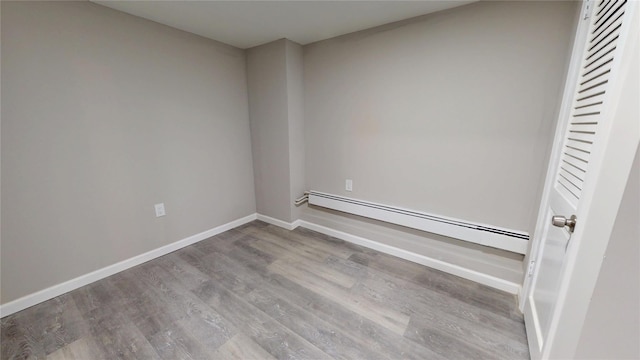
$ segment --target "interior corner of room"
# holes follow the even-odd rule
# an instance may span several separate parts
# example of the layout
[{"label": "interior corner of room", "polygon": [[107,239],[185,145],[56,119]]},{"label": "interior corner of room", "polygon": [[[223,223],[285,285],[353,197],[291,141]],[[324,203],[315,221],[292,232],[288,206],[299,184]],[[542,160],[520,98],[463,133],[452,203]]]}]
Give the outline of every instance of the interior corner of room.
[{"label": "interior corner of room", "polygon": [[[3,316],[257,219],[290,230],[300,226],[441,270],[514,294],[514,303],[528,280],[531,245],[519,252],[308,204],[296,205],[295,200],[309,190],[355,199],[524,234],[531,240],[541,232],[538,223],[552,150],[581,9],[581,2],[481,1],[440,12],[306,44],[285,38],[246,48],[229,45],[90,2],[39,2],[1,1],[1,198],[0,307]],[[580,345],[602,334],[595,330],[604,323],[596,306],[604,307],[608,282],[596,288],[591,316],[585,323]],[[630,250],[621,241],[639,232],[632,229],[611,233],[610,254],[622,258]],[[622,208],[637,214],[637,189],[624,178]],[[614,279],[619,269],[605,261],[600,279]],[[637,184],[637,155],[629,182]],[[156,216],[155,204],[163,204],[164,215]],[[636,269],[638,260],[624,259]]]}]

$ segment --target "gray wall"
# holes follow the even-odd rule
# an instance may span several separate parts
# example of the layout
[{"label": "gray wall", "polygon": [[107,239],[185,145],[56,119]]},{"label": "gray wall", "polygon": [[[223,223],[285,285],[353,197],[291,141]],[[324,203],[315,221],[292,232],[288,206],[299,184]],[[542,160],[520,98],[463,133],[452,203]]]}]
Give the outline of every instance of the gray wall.
[{"label": "gray wall", "polygon": [[[397,24],[393,24],[305,46],[304,62],[307,185],[312,189],[519,230],[533,231],[565,73],[566,60],[570,53],[577,2],[519,2],[481,2]],[[345,178],[354,179],[353,192],[348,194],[344,188]]]},{"label": "gray wall", "polygon": [[[2,231],[2,304],[9,301],[253,213],[255,209],[244,53],[238,49],[86,2],[2,2],[2,149]],[[153,203],[165,202],[167,217],[155,218]]]},{"label": "gray wall", "polygon": [[256,207],[258,213],[264,215],[288,222],[291,218],[290,197],[289,140],[287,93],[286,40],[279,40],[247,50],[247,71],[249,94],[249,105],[253,159],[253,166],[255,178]]},{"label": "gray wall", "polygon": [[[304,77],[306,153],[307,188],[508,228],[533,232],[574,33],[579,2],[519,2],[481,2],[308,45],[304,49]],[[302,215],[303,219],[438,259],[516,283],[522,283],[522,256],[423,232],[419,232],[310,207]],[[345,192],[346,178],[353,179],[353,192]]]},{"label": "gray wall", "polygon": [[640,359],[640,306],[640,234],[640,147],[636,152],[635,158],[606,252],[591,300],[575,356],[578,359]]},{"label": "gray wall", "polygon": [[[2,255],[2,208],[1,204],[2,200],[2,169],[1,165],[2,159],[1,161],[2,137],[1,127],[2,121],[2,114],[1,110],[0,111],[0,304],[2,304],[2,290],[1,286],[2,282],[2,271],[1,267]],[[1,41],[1,36],[2,32],[1,29],[2,7],[0,2],[0,43]],[[0,69],[2,68],[2,52],[1,50],[2,46],[0,46]],[[0,109],[1,109],[1,103],[2,96],[1,85],[0,87]],[[0,70],[0,85],[1,81],[2,75]]]},{"label": "gray wall", "polygon": [[292,210],[291,221],[301,218],[301,207],[297,207],[293,204],[293,200],[303,195],[306,189],[305,172],[305,134],[304,130],[303,73],[303,47],[297,43],[287,40],[286,45],[287,87],[288,100],[289,122],[289,151],[290,173],[290,189],[292,202],[290,204]]},{"label": "gray wall", "polygon": [[258,213],[289,223],[299,218],[299,209],[293,205],[293,200],[304,192],[304,131],[302,103],[302,46],[286,39],[282,39],[247,50],[247,69],[253,162],[255,182],[256,205]]}]

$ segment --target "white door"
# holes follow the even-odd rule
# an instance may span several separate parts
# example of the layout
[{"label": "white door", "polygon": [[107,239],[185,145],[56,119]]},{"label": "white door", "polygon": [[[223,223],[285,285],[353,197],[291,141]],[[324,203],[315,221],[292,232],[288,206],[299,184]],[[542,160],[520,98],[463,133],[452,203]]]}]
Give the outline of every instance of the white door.
[{"label": "white door", "polygon": [[[620,57],[628,36],[633,3],[622,0],[595,0],[584,3],[574,46],[572,63],[568,77],[551,160],[534,240],[532,251],[534,261],[532,277],[524,283],[525,300],[524,307],[526,327],[532,359],[546,356],[545,347],[554,335],[554,320],[558,315],[558,300],[561,295],[561,286],[570,272],[567,263],[574,246],[581,241],[581,217],[587,209],[591,194],[583,192],[595,179],[601,169],[602,156],[594,156],[598,151],[602,152],[609,142],[612,116],[607,112],[613,99],[610,90],[619,72]],[[575,233],[571,227],[571,216],[577,216]],[[558,216],[555,227],[551,220],[553,216]],[[567,220],[564,227],[562,216]]]}]

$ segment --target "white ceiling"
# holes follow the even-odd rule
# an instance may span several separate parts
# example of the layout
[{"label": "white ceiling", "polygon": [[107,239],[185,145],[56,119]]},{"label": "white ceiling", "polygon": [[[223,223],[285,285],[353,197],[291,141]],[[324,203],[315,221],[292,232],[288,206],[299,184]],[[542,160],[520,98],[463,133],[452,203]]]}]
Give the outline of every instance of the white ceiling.
[{"label": "white ceiling", "polygon": [[287,38],[303,45],[317,41],[409,18],[459,6],[474,2],[465,0],[425,1],[286,1],[130,1],[92,0],[92,2],[206,37],[244,49],[282,38]]}]

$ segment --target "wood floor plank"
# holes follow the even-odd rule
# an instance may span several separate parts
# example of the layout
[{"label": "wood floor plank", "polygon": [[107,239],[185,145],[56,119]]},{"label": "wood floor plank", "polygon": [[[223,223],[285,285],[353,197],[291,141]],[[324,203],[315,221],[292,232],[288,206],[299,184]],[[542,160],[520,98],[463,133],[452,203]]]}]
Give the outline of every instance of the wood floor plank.
[{"label": "wood floor plank", "polygon": [[514,295],[506,296],[504,292],[499,291],[478,283],[436,270],[427,268],[418,264],[382,253],[375,254],[359,254],[360,261],[365,259],[368,268],[387,273],[393,277],[416,283],[422,287],[430,289],[473,305],[486,308],[491,307],[491,311],[521,321],[523,315],[512,306],[516,299]]},{"label": "wood floor plank", "polygon": [[292,232],[272,225],[269,225],[262,230],[274,234],[278,237],[297,242],[303,249],[312,249],[334,256],[345,259],[349,258],[355,251],[352,247],[345,246],[345,241],[325,236],[318,236],[319,234],[315,233],[316,236],[312,237],[313,241],[310,241],[311,238],[298,228]]},{"label": "wood floor plank", "polygon": [[[455,339],[462,338],[477,349],[491,351],[496,348],[500,348],[502,352],[510,354],[509,358],[522,358],[528,351],[526,345],[526,337],[522,321],[516,321],[472,304],[452,298],[430,288],[421,287],[414,283],[389,276],[374,269],[369,269],[371,275],[360,282],[352,291],[359,293],[363,293],[384,303],[394,304],[400,309],[412,315],[412,323],[419,319],[427,319],[422,324],[428,324],[430,332],[448,334]],[[450,326],[456,323],[460,326]]]},{"label": "wood floor plank", "polygon": [[[395,287],[391,289],[390,290],[399,297],[404,297],[406,294],[405,290],[406,289],[401,286],[399,287]],[[479,330],[483,330],[485,327],[486,323],[479,323],[474,326]],[[392,301],[389,302],[397,305],[401,303],[396,300]],[[446,301],[439,301],[437,302],[443,304],[447,305]],[[381,297],[379,296],[381,295],[377,294],[373,296],[376,297]],[[300,272],[301,271],[297,271],[293,273],[299,274]],[[389,284],[393,284],[390,281],[386,283]],[[448,326],[450,325],[444,324],[441,326]],[[477,352],[475,353],[483,353],[481,352],[475,351]],[[489,355],[485,353],[485,357]],[[524,342],[527,339],[523,339]],[[356,267],[356,271],[358,271],[357,269]],[[508,340],[510,339],[506,339],[504,340]],[[424,289],[421,290],[425,291]]]},{"label": "wood floor plank", "polygon": [[113,286],[113,293],[121,297],[123,305],[119,307],[123,313],[141,332],[149,341],[156,333],[172,328],[177,317],[172,315],[166,308],[164,303],[151,288],[147,287],[139,283],[140,279],[134,278],[132,279],[127,276],[120,276],[109,279],[109,283]]},{"label": "wood floor plank", "polygon": [[27,313],[23,311],[18,314],[4,318],[2,320],[1,342],[0,351],[2,359],[19,359],[40,358],[44,358],[45,355],[41,345],[29,335],[27,328],[29,323],[19,324],[17,316]]},{"label": "wood floor plank", "polygon": [[201,343],[208,349],[215,349],[227,341],[236,333],[236,329],[222,316],[187,289],[167,271],[159,266],[149,266],[134,274],[140,279],[147,283],[152,284],[156,290],[157,297],[164,300],[164,308],[180,315],[176,316],[176,323],[187,330]]},{"label": "wood floor plank", "polygon": [[290,231],[259,221],[254,221],[1,319],[0,359],[116,359],[448,359],[528,359],[527,341],[522,317],[513,296],[479,284],[302,228]]},{"label": "wood floor plank", "polygon": [[239,360],[252,359],[271,360],[275,360],[275,358],[265,350],[247,336],[241,333],[239,333],[228,341],[213,354],[212,358],[217,359]]},{"label": "wood floor plank", "polygon": [[221,248],[225,248],[229,250],[233,249],[233,243],[241,237],[246,236],[244,232],[237,229],[232,229],[228,231],[217,235],[199,242],[193,245],[193,247],[207,254],[213,252],[220,251]]},{"label": "wood floor plank", "polygon": [[160,359],[156,351],[153,347],[138,330],[133,324],[120,327],[116,330],[100,332],[97,336],[102,349],[103,353],[107,354],[106,358],[133,359]]},{"label": "wood floor plank", "polygon": [[285,262],[289,265],[295,268],[303,269],[337,285],[347,288],[351,288],[356,283],[356,279],[348,275],[335,270],[323,264],[292,253],[285,248],[265,241],[257,240],[249,246],[268,253],[279,260],[275,260],[281,263]]},{"label": "wood floor plank", "polygon": [[329,356],[301,337],[277,322],[260,310],[215,282],[211,281],[196,291],[196,294],[213,308],[220,312],[240,330],[276,358],[301,359],[330,359]]},{"label": "wood floor plank", "polygon": [[[475,353],[482,354],[485,359],[491,357],[498,358],[492,353],[504,353],[509,355],[504,358],[509,359],[526,357],[527,348],[515,341],[506,337],[496,337],[489,326],[483,326],[451,317],[440,316],[438,312],[429,312],[425,312],[412,316],[411,322],[404,336],[410,339],[423,341],[425,337],[416,337],[426,332],[431,335],[453,339],[455,343],[459,343],[460,348],[466,347],[473,350]],[[442,351],[433,344],[428,347]]]},{"label": "wood floor plank", "polygon": [[105,357],[111,359],[115,358],[126,359],[159,359],[157,352],[140,331],[130,320],[116,309],[106,308],[92,310],[87,319],[90,327],[90,334],[95,341],[96,346]]},{"label": "wood floor plank", "polygon": [[332,301],[328,301],[323,297],[281,276],[275,276],[267,280],[269,287],[275,289],[293,303],[310,309],[321,318],[335,326],[344,333],[356,337],[374,351],[389,359],[445,359],[430,349],[392,331]]},{"label": "wood floor plank", "polygon": [[471,305],[465,302],[445,296],[435,291],[418,287],[397,279],[393,281],[385,278],[381,275],[371,277],[360,283],[353,289],[355,293],[363,293],[384,303],[394,304],[399,309],[411,315],[424,316],[428,313],[453,323],[465,324],[464,328],[471,330],[477,336],[480,341],[484,338],[492,338],[496,335],[503,334],[503,342],[521,343],[526,341],[522,322],[517,322],[499,315]]},{"label": "wood floor plank", "polygon": [[[308,308],[323,319],[340,329],[343,334],[351,334],[356,337],[368,347],[385,358],[390,359],[404,358],[409,359],[439,359],[443,358],[429,349],[397,334],[374,322],[345,308],[338,304],[279,275],[270,275],[265,272],[248,272],[243,269],[244,263],[252,261],[249,257],[228,258],[224,255],[218,253],[216,261],[238,276],[235,281],[241,281],[246,284],[248,288],[272,290],[301,308]],[[229,279],[221,278],[217,281],[223,283],[228,282]]]},{"label": "wood floor plank", "polygon": [[3,337],[6,329],[8,333],[16,332],[11,341],[3,342],[3,357],[5,352],[11,352],[14,357],[43,357],[77,340],[88,330],[73,300],[70,295],[66,294],[30,308],[28,312],[19,313],[5,325],[3,321]]},{"label": "wood floor plank", "polygon": [[[240,295],[248,293],[254,289],[251,285],[241,280],[237,275],[227,264],[224,260],[226,256],[218,253],[206,254],[195,251],[184,251],[179,254],[178,262],[184,262],[216,281],[225,281],[224,283],[227,288]],[[249,270],[243,267],[243,271]]]},{"label": "wood floor plank", "polygon": [[247,295],[247,301],[263,311],[282,324],[307,340],[332,357],[338,359],[378,359],[385,358],[379,353],[374,352],[365,344],[354,339],[341,331],[336,327],[305,310],[288,302],[284,299],[267,290],[261,289],[256,289]]},{"label": "wood floor plank", "polygon": [[279,236],[267,230],[272,228],[268,226],[263,229],[252,229],[246,233],[254,238],[274,244],[286,248],[288,253],[295,254],[313,261],[321,262],[325,260],[331,253],[324,250],[312,247],[307,244],[284,237]]},{"label": "wood floor plank", "polygon": [[186,329],[178,322],[173,325],[170,329],[160,331],[153,335],[150,341],[162,359],[168,360],[179,359],[185,359],[194,360],[215,358],[210,355],[217,350],[217,348],[211,349],[204,344],[200,342]]},{"label": "wood floor plank", "polygon": [[171,254],[164,256],[156,262],[157,265],[162,267],[174,276],[178,280],[182,282],[183,286],[189,290],[194,290],[212,278],[188,263],[180,259],[179,253],[177,252]]},{"label": "wood floor plank", "polygon": [[381,306],[365,297],[358,296],[351,293],[330,283],[319,277],[298,267],[297,268],[285,262],[276,261],[269,266],[269,270],[285,277],[329,299],[338,303],[348,309],[370,319],[396,333],[402,336],[410,320],[409,316],[393,309],[391,306]]},{"label": "wood floor plank", "polygon": [[91,337],[83,337],[70,344],[63,347],[50,354],[45,358],[48,360],[80,360],[93,359],[98,360],[105,359],[104,355],[99,350],[94,341]]},{"label": "wood floor plank", "polygon": [[328,267],[335,270],[347,275],[351,276],[357,280],[362,280],[366,278],[369,274],[369,268],[358,263],[349,260],[336,257],[330,255],[324,262],[323,264]]}]

